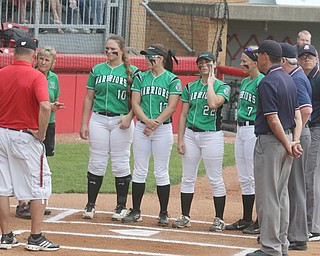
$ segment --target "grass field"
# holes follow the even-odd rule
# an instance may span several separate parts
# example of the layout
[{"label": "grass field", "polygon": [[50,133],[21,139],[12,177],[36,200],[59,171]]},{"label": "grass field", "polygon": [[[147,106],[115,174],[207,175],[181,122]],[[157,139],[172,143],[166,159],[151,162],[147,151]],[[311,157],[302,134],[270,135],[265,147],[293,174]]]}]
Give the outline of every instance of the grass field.
[{"label": "grass field", "polygon": [[[53,188],[53,193],[87,193],[87,168],[89,156],[89,145],[86,143],[60,143],[56,145],[55,157],[47,158],[52,172]],[[182,167],[181,158],[176,149],[176,145],[173,145],[173,148],[170,161],[170,179],[172,185],[181,183],[181,177]],[[101,190],[101,193],[115,193],[114,178],[111,174],[110,160],[108,166]],[[223,167],[235,165],[234,154],[234,145],[226,143],[225,146],[225,152],[224,156]],[[153,172],[153,161],[151,158],[149,171],[146,184],[146,192],[154,192],[156,187]],[[205,170],[202,162],[201,162],[198,175],[202,176],[205,175]],[[133,168],[133,158],[131,153],[131,171]]]}]

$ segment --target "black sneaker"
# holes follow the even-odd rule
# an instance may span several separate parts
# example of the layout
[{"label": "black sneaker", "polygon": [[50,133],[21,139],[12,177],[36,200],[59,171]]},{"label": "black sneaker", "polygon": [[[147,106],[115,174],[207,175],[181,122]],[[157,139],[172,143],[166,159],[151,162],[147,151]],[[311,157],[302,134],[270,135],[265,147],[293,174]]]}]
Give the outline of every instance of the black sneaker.
[{"label": "black sneaker", "polygon": [[311,232],[311,235],[309,237],[309,241],[312,241],[310,242],[315,241],[320,241],[320,233],[317,233]]},{"label": "black sneaker", "polygon": [[258,221],[256,221],[253,223],[248,227],[242,230],[243,233],[246,234],[260,234],[260,229]]},{"label": "black sneaker", "polygon": [[117,205],[114,213],[112,216],[112,221],[121,221],[127,214],[128,209],[121,205]]},{"label": "black sneaker", "polygon": [[242,219],[239,219],[238,221],[232,224],[228,225],[226,225],[225,229],[228,230],[242,230],[248,227],[253,223],[252,221],[248,221],[248,222]]},{"label": "black sneaker", "polygon": [[85,208],[84,212],[82,216],[83,219],[93,219],[95,214],[95,205],[91,203],[88,203]]},{"label": "black sneaker", "polygon": [[45,209],[44,214],[45,215],[51,215],[51,210]]},{"label": "black sneaker", "polygon": [[33,239],[31,235],[29,237],[27,243],[25,247],[27,250],[34,251],[55,251],[60,249],[60,245],[56,244],[53,243],[46,239],[44,235],[42,233],[41,236],[37,239]]},{"label": "black sneaker", "polygon": [[11,248],[15,247],[19,246],[19,243],[12,231],[8,234],[2,234],[1,238],[0,249],[13,249]]},{"label": "black sneaker", "polygon": [[16,217],[22,218],[25,219],[31,219],[30,210],[30,205],[26,203],[22,203],[21,205],[17,205],[16,208]]},{"label": "black sneaker", "polygon": [[158,225],[161,226],[168,226],[169,224],[169,220],[170,216],[169,216],[167,211],[163,211],[161,212],[160,213],[158,219]]},{"label": "black sneaker", "polygon": [[130,212],[121,220],[123,223],[127,223],[138,222],[142,221],[141,213],[140,209],[139,211],[134,209],[130,209]]},{"label": "black sneaker", "polygon": [[302,251],[307,250],[307,242],[303,241],[294,241],[296,242],[291,242],[288,248],[290,250],[295,250]]}]

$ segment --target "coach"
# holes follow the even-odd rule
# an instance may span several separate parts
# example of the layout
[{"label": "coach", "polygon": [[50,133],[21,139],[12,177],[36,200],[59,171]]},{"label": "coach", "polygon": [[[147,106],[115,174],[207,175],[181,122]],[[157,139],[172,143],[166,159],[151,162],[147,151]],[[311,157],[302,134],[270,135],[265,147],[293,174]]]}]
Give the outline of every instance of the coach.
[{"label": "coach", "polygon": [[261,249],[252,253],[248,253],[247,256],[265,256],[269,255],[278,256],[287,255],[289,246],[287,235],[289,215],[288,181],[290,173],[293,157],[301,154],[301,146],[298,141],[300,137],[301,129],[301,116],[298,108],[297,93],[296,87],[292,79],[282,68],[279,64],[282,56],[282,50],[280,44],[271,40],[264,40],[256,52],[258,55],[258,67],[260,71],[266,75],[261,81],[258,88],[258,106],[255,124],[255,133],[257,137],[254,153],[254,170],[256,194],[256,202],[257,214],[261,231],[260,241],[261,243]]},{"label": "coach", "polygon": [[31,218],[31,233],[26,244],[26,249],[36,251],[42,250],[49,251],[58,250],[60,246],[52,243],[45,238],[41,231],[46,201],[51,194],[51,175],[45,154],[45,149],[42,143],[44,139],[49,120],[51,110],[51,106],[49,101],[47,81],[44,75],[39,71],[33,68],[31,64],[35,56],[36,46],[35,42],[29,37],[24,37],[17,40],[13,64],[6,67],[0,70],[0,160],[0,225],[2,234],[0,248],[5,249],[10,249],[19,245],[15,236],[9,228],[9,218],[10,212],[9,201],[9,197],[14,196],[19,200],[31,200],[30,208]]}]

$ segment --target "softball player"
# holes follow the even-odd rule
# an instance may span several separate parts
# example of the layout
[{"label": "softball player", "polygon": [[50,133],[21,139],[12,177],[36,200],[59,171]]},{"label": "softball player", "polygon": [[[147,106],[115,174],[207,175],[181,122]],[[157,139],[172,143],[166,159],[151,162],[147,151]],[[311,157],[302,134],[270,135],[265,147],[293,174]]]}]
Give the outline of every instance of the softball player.
[{"label": "softball player", "polygon": [[[128,189],[131,178],[129,162],[130,154],[130,147],[132,142],[133,136],[134,125],[132,120],[134,116],[130,104],[131,85],[134,76],[139,73],[137,67],[130,65],[128,56],[125,52],[124,39],[119,36],[112,36],[107,39],[105,46],[108,62],[101,63],[93,67],[90,73],[87,84],[87,91],[83,105],[80,135],[82,139],[89,139],[90,149],[90,155],[88,167],[88,201],[82,218],[89,219],[94,218],[96,200],[105,174],[109,157],[111,157],[113,175],[115,176],[115,181],[117,196],[117,206],[111,220],[121,220],[127,211],[126,206]],[[91,109],[93,112],[88,126]]]},{"label": "softball player", "polygon": [[257,55],[251,52],[257,48],[253,46],[246,49],[241,56],[241,62],[240,64],[244,73],[249,75],[241,83],[238,101],[237,124],[237,131],[235,145],[235,158],[238,172],[238,176],[242,192],[243,217],[234,223],[226,226],[226,230],[243,230],[249,227],[252,223],[252,214],[255,197],[255,189],[253,165],[253,155],[256,138],[254,131],[254,121],[256,116],[257,104],[257,98],[258,100],[257,91],[258,85],[264,76],[259,70],[257,66]]},{"label": "softball player", "polygon": [[141,79],[135,79],[132,88],[132,103],[133,109],[138,120],[134,134],[133,150],[134,156],[134,165],[132,191],[133,207],[128,215],[121,221],[128,222],[142,221],[140,208],[142,199],[145,189],[145,184],[148,171],[149,160],[152,152],[154,160],[154,173],[156,180],[157,188],[157,192],[160,204],[160,211],[158,225],[165,226],[169,225],[167,208],[168,204],[170,191],[169,169],[169,162],[173,141],[172,124],[172,115],[176,109],[181,93],[181,82],[175,74],[171,73],[173,67],[172,58],[176,60],[171,51],[167,51],[163,45],[157,44],[150,46],[147,50],[139,52],[146,57],[150,70],[143,73]]},{"label": "softball player", "polygon": [[223,213],[224,213],[226,193],[225,185],[222,176],[222,165],[224,150],[224,144],[223,133],[221,130],[221,122],[222,118],[221,113],[222,105],[229,100],[230,94],[230,86],[215,78],[214,71],[216,67],[216,60],[214,55],[210,52],[202,52],[198,57],[196,61],[201,77],[201,78],[186,85],[183,92],[181,99],[183,103],[179,120],[178,141],[178,151],[182,156],[182,166],[181,199],[182,216],[173,223],[171,227],[178,228],[182,228],[190,226],[190,211],[198,169],[201,158],[203,159],[210,185],[214,196],[213,198],[216,214],[213,223],[210,227],[209,231],[220,231],[224,229]]}]

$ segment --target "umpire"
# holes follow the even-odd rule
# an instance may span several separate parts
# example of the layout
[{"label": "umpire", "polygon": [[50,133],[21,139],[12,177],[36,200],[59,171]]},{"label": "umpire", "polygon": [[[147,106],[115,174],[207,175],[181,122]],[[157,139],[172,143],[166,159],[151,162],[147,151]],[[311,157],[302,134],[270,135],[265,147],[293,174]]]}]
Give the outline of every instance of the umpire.
[{"label": "umpire", "polygon": [[282,54],[282,50],[280,44],[271,40],[264,40],[256,52],[258,55],[258,67],[260,71],[266,75],[261,81],[258,88],[258,106],[255,124],[255,133],[257,137],[254,153],[254,170],[256,194],[256,202],[257,214],[261,231],[260,239],[261,245],[261,249],[252,253],[248,253],[247,256],[265,256],[269,255],[278,256],[287,255],[289,243],[287,237],[289,218],[288,182],[293,158],[293,156],[299,157],[301,153],[301,146],[299,142],[301,131],[301,116],[298,108],[297,93],[296,87],[291,77],[284,71],[280,65]]}]

